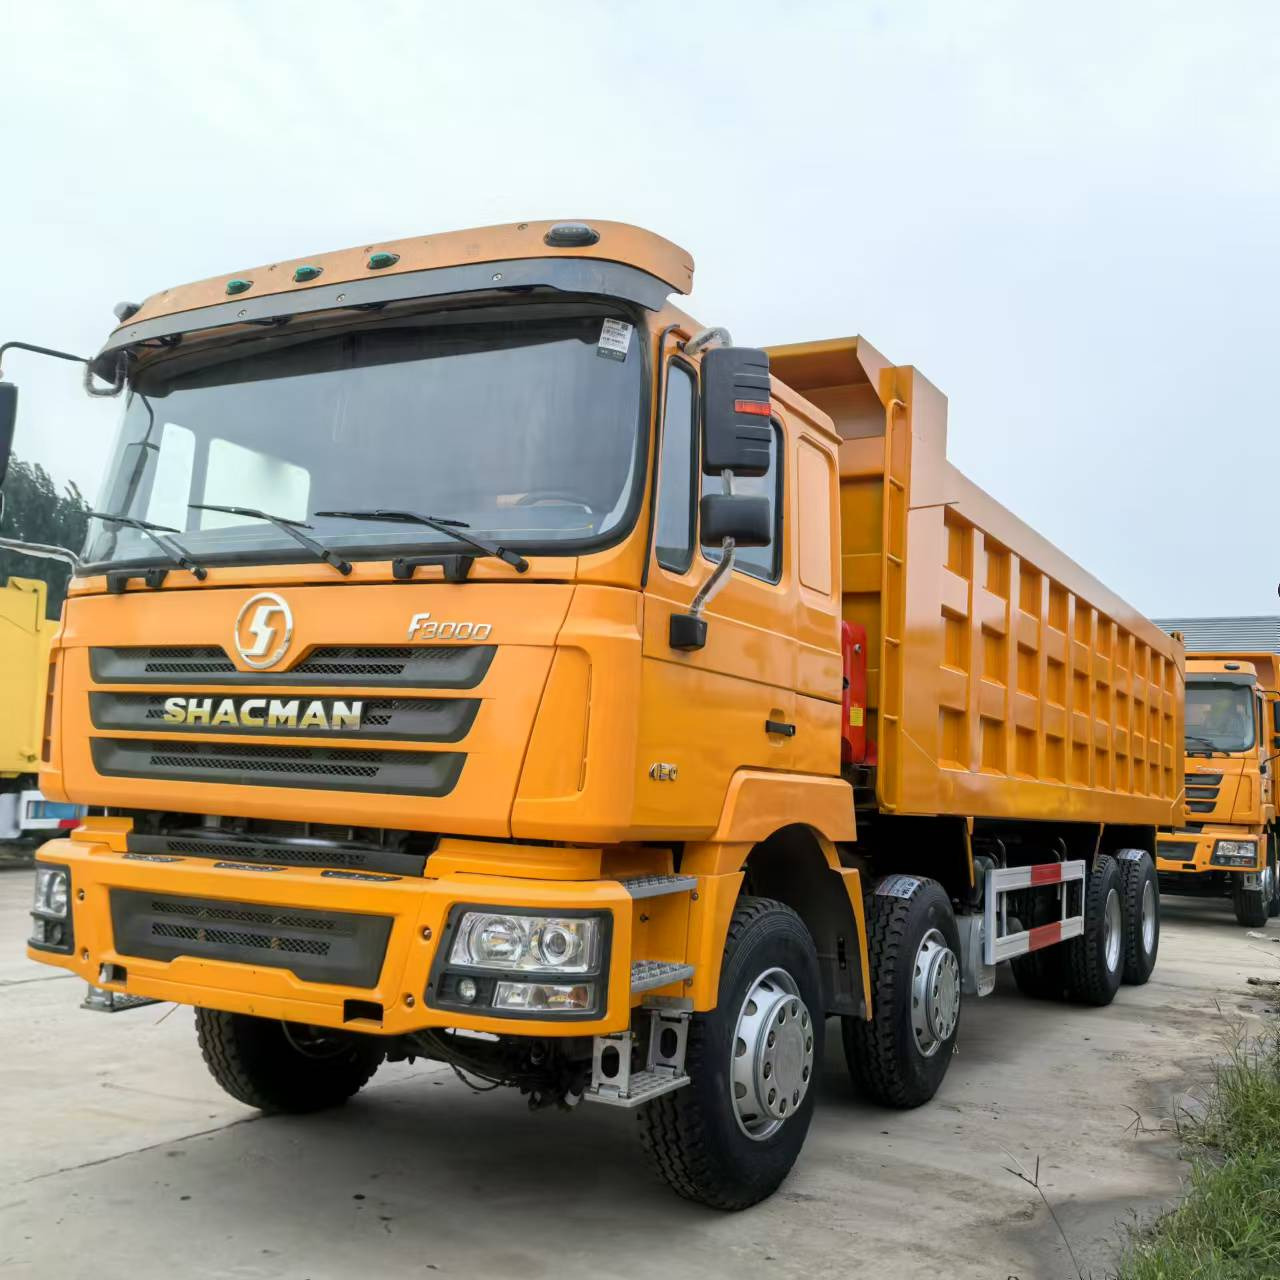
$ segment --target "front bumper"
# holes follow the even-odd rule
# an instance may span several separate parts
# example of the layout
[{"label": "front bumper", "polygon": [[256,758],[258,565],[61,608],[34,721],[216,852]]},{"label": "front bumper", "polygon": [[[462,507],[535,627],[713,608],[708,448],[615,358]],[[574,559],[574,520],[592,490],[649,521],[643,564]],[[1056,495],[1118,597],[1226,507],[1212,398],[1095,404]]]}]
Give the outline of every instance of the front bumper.
[{"label": "front bumper", "polygon": [[[1237,827],[1222,826],[1218,827],[1206,827],[1198,833],[1159,832],[1157,840],[1157,869],[1160,873],[1201,874],[1208,872],[1222,872],[1230,874],[1247,874],[1262,870],[1263,842]],[[1249,865],[1219,865],[1212,861],[1213,852],[1219,840],[1239,841],[1251,839],[1255,841],[1257,856],[1254,863]]]},{"label": "front bumper", "polygon": [[[536,879],[450,870],[437,878],[329,879],[322,868],[264,868],[192,857],[161,859],[135,854],[80,834],[42,849],[39,855],[70,869],[74,952],[64,956],[29,947],[29,958],[72,971],[93,985],[132,995],[289,1021],[396,1035],[439,1026],[527,1036],[576,1036],[606,1034],[627,1029],[636,998],[630,990],[634,924],[640,918],[633,897],[619,880]],[[570,911],[599,912],[609,917],[609,942],[599,1014],[588,1018],[495,1016],[485,1011],[431,1008],[428,989],[438,946],[447,946],[449,913],[455,905],[478,903],[551,914]],[[118,922],[120,900],[130,894],[161,898],[215,900],[237,910],[258,909],[269,915],[291,912],[304,920],[309,913],[379,918],[390,924],[378,934],[381,957],[364,985],[302,980],[291,969],[252,962],[184,955],[162,960],[128,953],[118,945],[111,907],[115,892]],[[125,981],[109,980],[123,970]]]}]

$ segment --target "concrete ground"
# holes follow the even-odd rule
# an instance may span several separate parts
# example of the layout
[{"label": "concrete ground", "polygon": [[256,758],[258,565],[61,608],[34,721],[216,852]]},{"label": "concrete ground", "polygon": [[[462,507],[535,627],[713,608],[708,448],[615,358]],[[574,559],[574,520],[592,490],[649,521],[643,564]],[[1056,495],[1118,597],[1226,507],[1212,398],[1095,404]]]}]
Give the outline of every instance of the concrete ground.
[{"label": "concrete ground", "polygon": [[1265,1008],[1246,976],[1280,976],[1280,920],[1258,937],[1235,925],[1226,904],[1166,898],[1160,964],[1147,987],[1124,989],[1111,1009],[1087,1010],[1027,1001],[1004,978],[994,997],[965,1005],[958,1055],[935,1102],[909,1114],[876,1110],[853,1097],[833,1034],[815,1123],[795,1172],[771,1201],[739,1215],[720,1215],[680,1201],[651,1178],[640,1158],[631,1115],[599,1107],[531,1114],[514,1093],[474,1094],[445,1069],[428,1065],[386,1067],[349,1107],[312,1118],[264,1118],[222,1095],[198,1058],[190,1009],[158,1005],[110,1016],[80,1011],[83,984],[24,958],[31,871],[0,870],[0,1277],[285,1277],[306,1280],[356,1276],[577,1277],[912,1277],[1053,1278],[1106,1275],[1133,1215],[1145,1220],[1176,1198],[1185,1173],[1171,1122],[1185,1090],[1206,1078],[1209,1062],[1232,1023],[1251,1022]]}]

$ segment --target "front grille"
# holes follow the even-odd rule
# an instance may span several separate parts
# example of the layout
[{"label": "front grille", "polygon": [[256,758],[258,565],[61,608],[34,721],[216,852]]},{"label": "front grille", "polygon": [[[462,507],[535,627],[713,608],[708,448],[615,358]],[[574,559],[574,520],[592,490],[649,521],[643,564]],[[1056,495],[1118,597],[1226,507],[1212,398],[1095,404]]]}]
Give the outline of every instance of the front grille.
[{"label": "front grille", "polygon": [[255,786],[309,788],[437,797],[450,793],[456,784],[466,758],[458,752],[380,750],[210,742],[191,743],[141,739],[92,738],[90,744],[95,770],[103,776]]},{"label": "front grille", "polygon": [[141,856],[186,856],[216,860],[227,859],[283,866],[299,866],[393,873],[403,875],[422,875],[427,854],[404,852],[396,848],[353,845],[333,842],[230,835],[216,837],[184,834],[158,835],[131,832],[127,837],[127,850]]},{"label": "front grille", "polygon": [[112,889],[109,896],[115,947],[122,955],[166,961],[185,956],[288,969],[304,981],[327,982],[362,988],[374,988],[381,971],[392,924],[388,917],[293,908],[278,909],[260,904],[147,893],[143,891]]},{"label": "front grille", "polygon": [[268,686],[311,685],[397,687],[453,690],[474,688],[485,677],[497,648],[491,645],[454,645],[444,646],[322,646],[314,649],[288,670],[238,671],[223,648],[213,646],[92,648],[89,654],[94,683],[182,684],[252,684]]},{"label": "front grille", "polygon": [[[305,697],[268,698],[243,696],[182,697],[178,714],[193,714],[193,719],[166,719],[166,703],[173,700],[167,693],[115,692],[90,692],[90,717],[95,728],[108,730],[270,735],[315,738],[370,738],[424,742],[457,742],[466,736],[475,720],[481,700],[474,698],[383,698],[309,699]],[[347,727],[353,718],[358,720],[358,728]],[[246,702],[250,720],[244,721]]]}]

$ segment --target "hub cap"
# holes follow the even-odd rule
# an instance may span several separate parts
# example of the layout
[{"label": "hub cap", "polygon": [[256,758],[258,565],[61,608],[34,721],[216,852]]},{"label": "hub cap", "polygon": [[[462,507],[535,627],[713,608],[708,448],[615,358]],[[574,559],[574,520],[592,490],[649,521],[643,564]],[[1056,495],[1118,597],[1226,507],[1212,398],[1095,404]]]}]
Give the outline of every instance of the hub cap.
[{"label": "hub cap", "polygon": [[740,1129],[750,1138],[760,1141],[772,1135],[800,1106],[811,1085],[814,1063],[814,1031],[811,1016],[792,977],[784,970],[775,968],[760,975],[750,987],[738,1018],[730,1064],[735,1114]]},{"label": "hub cap", "polygon": [[1114,971],[1119,965],[1121,952],[1123,931],[1122,924],[1122,912],[1119,894],[1115,889],[1111,889],[1107,896],[1104,913],[1103,932],[1105,959],[1108,971]]},{"label": "hub cap", "polygon": [[1155,941],[1156,919],[1155,895],[1153,883],[1149,880],[1144,884],[1141,908],[1141,921],[1142,941],[1145,952],[1149,954],[1154,949]]},{"label": "hub cap", "polygon": [[954,1032],[960,1008],[961,982],[959,962],[940,931],[930,930],[922,939],[915,958],[911,992],[912,1002],[911,1014],[913,1037],[917,1048],[924,1057],[932,1057]]}]

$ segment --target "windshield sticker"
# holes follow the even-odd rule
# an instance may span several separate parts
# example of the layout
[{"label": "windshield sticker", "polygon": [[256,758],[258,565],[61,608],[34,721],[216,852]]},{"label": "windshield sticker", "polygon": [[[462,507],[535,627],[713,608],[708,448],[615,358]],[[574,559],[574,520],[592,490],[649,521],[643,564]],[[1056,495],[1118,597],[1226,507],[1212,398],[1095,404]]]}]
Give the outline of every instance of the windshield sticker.
[{"label": "windshield sticker", "polygon": [[603,322],[600,336],[597,347],[597,355],[602,357],[625,362],[633,329],[633,324],[607,317]]}]

